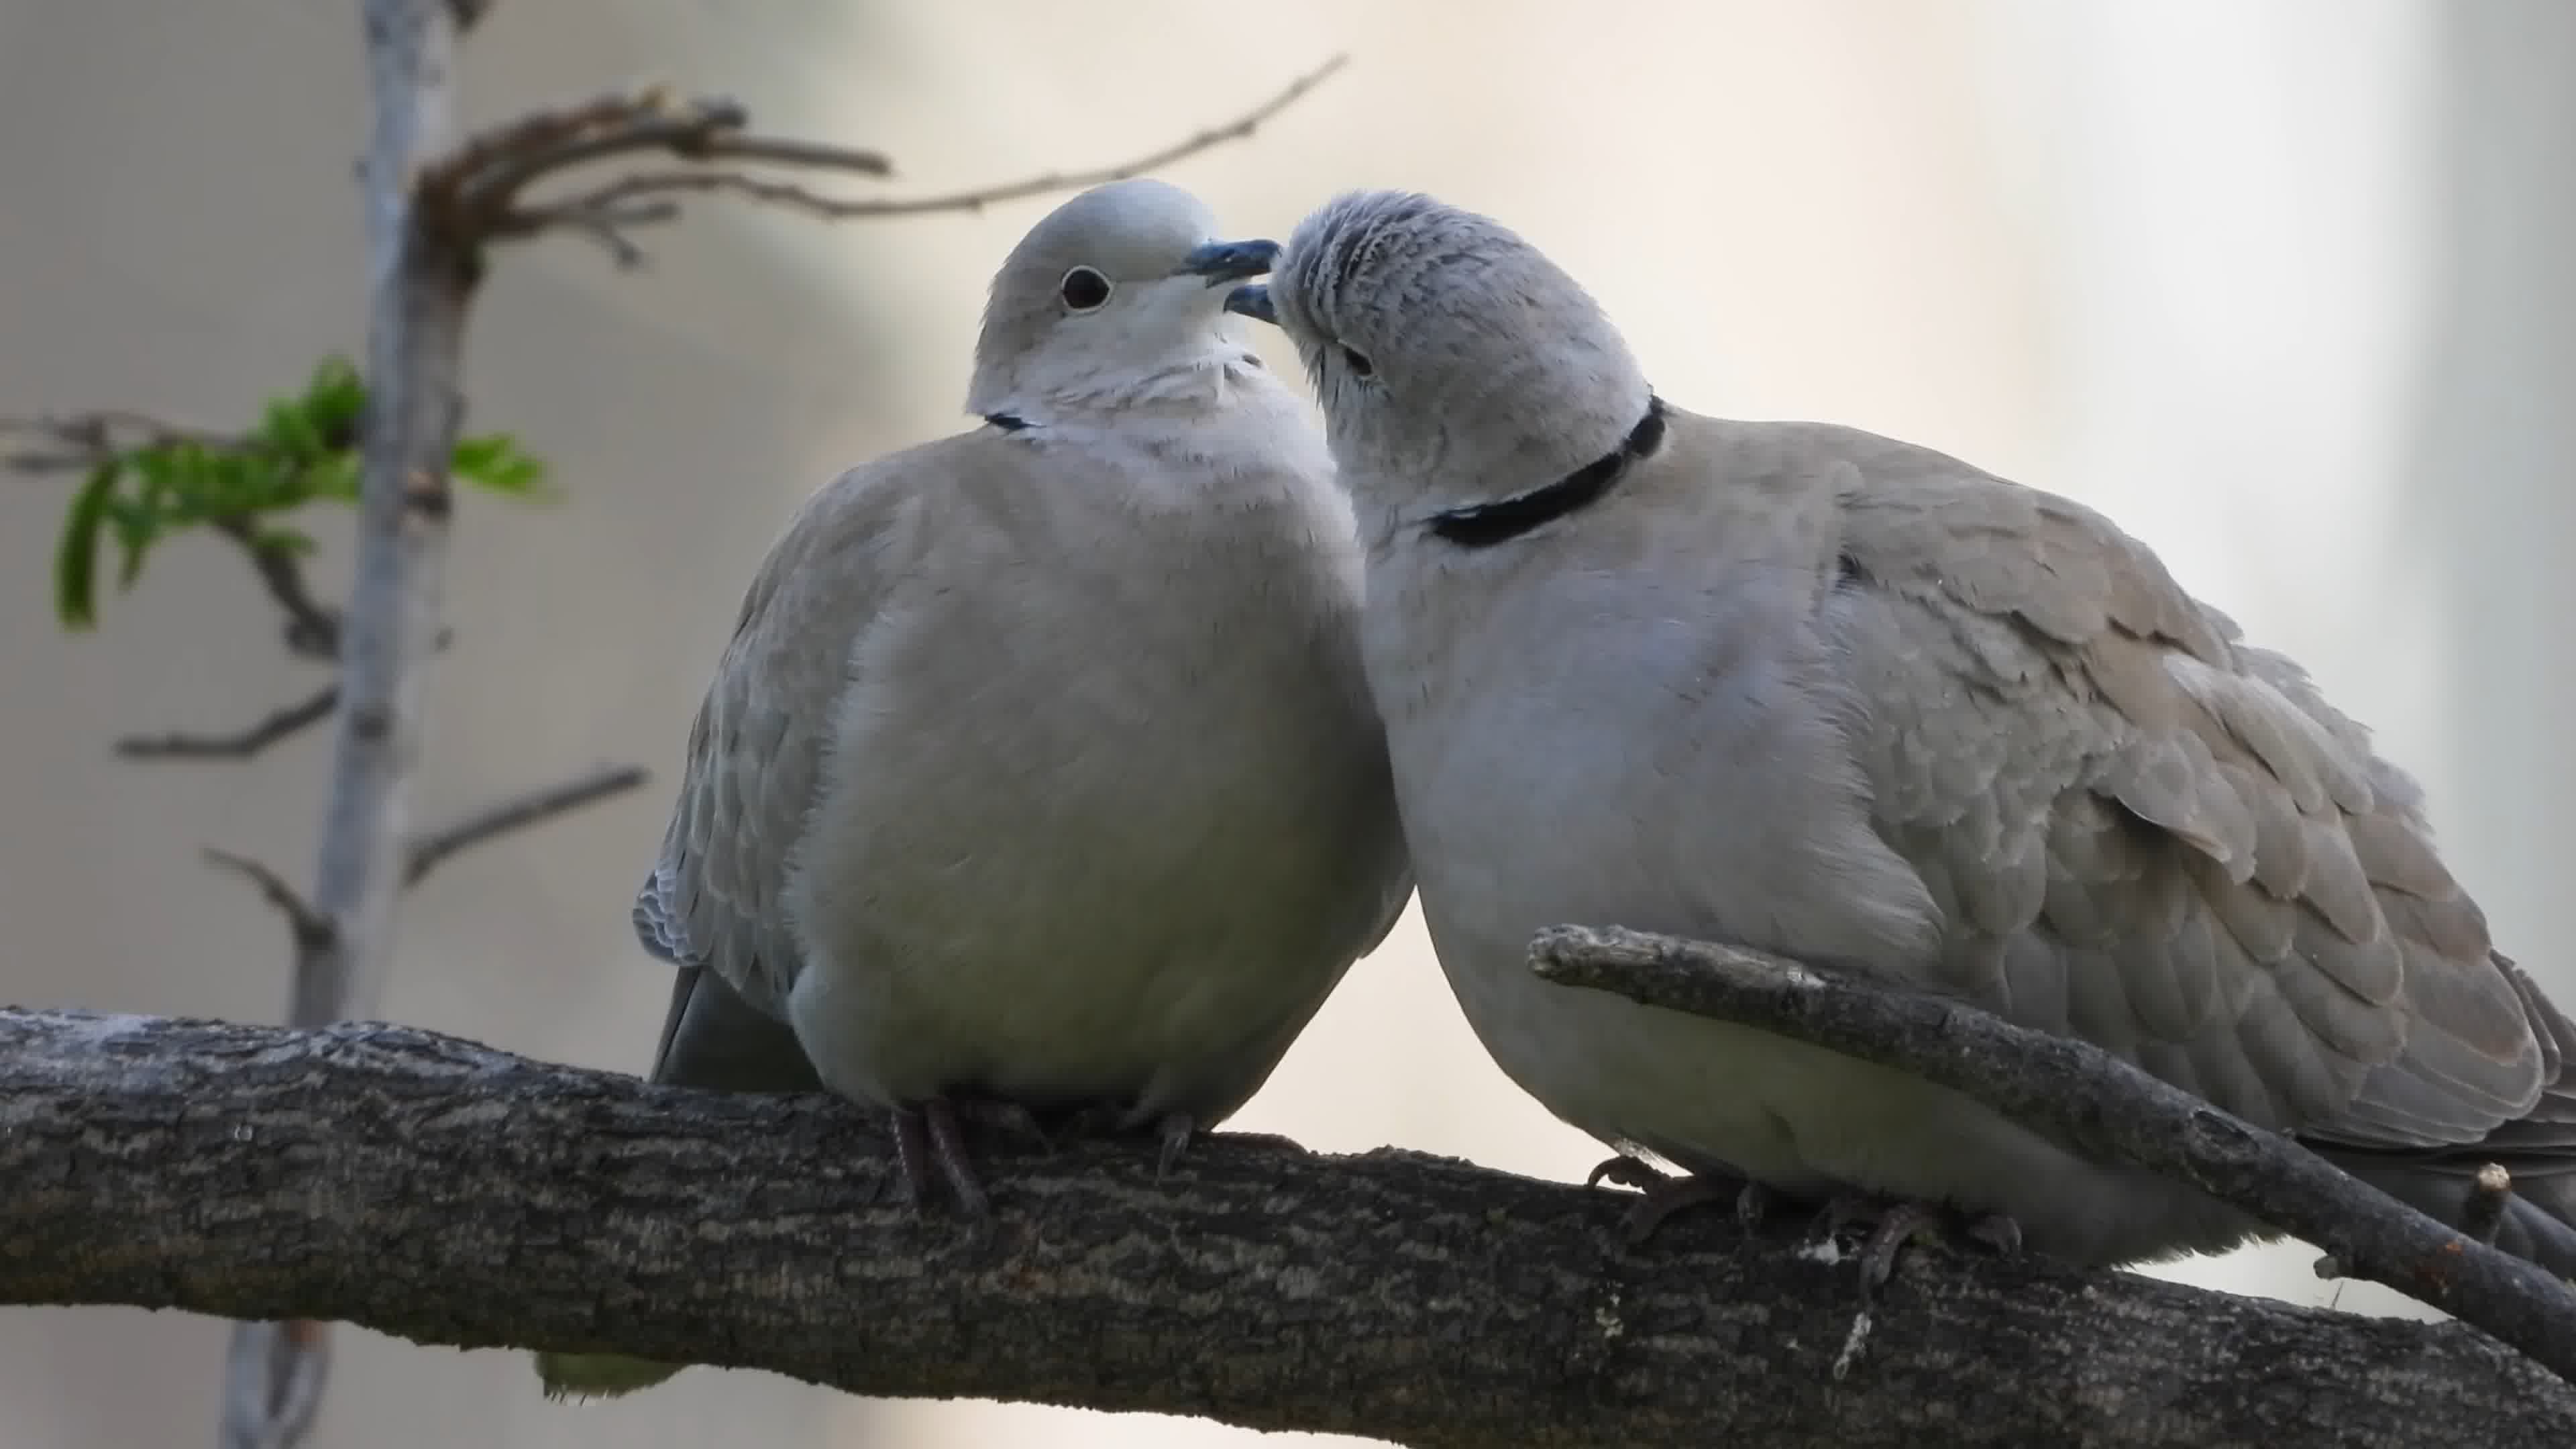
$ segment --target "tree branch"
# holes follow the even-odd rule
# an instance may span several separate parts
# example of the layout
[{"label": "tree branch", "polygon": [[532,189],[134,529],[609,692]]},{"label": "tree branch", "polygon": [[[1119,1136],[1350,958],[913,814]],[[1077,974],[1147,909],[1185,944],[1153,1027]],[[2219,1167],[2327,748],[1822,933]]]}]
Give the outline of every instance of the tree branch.
[{"label": "tree branch", "polygon": [[173,732],[155,736],[141,735],[121,737],[113,745],[119,756],[135,759],[245,759],[330,717],[338,703],[338,684],[327,685],[305,699],[274,710],[248,727],[230,733],[206,735]]},{"label": "tree branch", "polygon": [[650,773],[638,765],[601,766],[579,776],[509,797],[450,825],[422,836],[412,844],[406,861],[403,882],[406,887],[416,885],[446,859],[462,851],[642,785]]},{"label": "tree branch", "polygon": [[[415,181],[454,134],[453,53],[460,17],[451,0],[361,0],[372,121],[364,171],[370,259],[370,309],[355,582],[335,640],[340,661],[334,752],[310,906],[328,932],[298,932],[290,1022],[305,1026],[372,1011],[381,991],[402,871],[408,795],[419,750],[420,665],[436,650],[452,500],[447,473],[461,421],[462,334],[479,274],[479,258],[442,245],[415,210]],[[237,1323],[228,1351],[220,1441],[224,1449],[290,1449],[308,1434],[320,1396],[327,1342],[320,1323],[298,1320],[279,1328]]]},{"label": "tree branch", "polygon": [[2504,1449],[2576,1443],[2576,1390],[2465,1326],[2363,1318],[1983,1255],[1910,1254],[1881,1301],[1869,1358],[1846,1379],[1829,1372],[1855,1306],[1847,1271],[1823,1267],[1779,1236],[1744,1242],[1721,1215],[1675,1220],[1643,1250],[1625,1247],[1618,1198],[1394,1150],[1330,1159],[1213,1138],[1159,1180],[1149,1146],[1076,1142],[1049,1156],[1002,1134],[986,1145],[997,1215],[983,1228],[894,1204],[892,1148],[863,1116],[830,1098],[705,1094],[523,1059],[433,1033],[354,1022],[313,1030],[11,1009],[0,1023],[0,1303],[164,1306],[252,1319],[344,1319],[428,1343],[602,1352],[770,1369],[858,1393],[996,1398],[1205,1415],[1252,1427],[1368,1434],[1420,1446],[1593,1447],[1724,1442],[1773,1446],[2292,1446],[2457,1443]]},{"label": "tree branch", "polygon": [[1956,1000],[1836,977],[1767,953],[1621,930],[1556,927],[1540,934],[1531,950],[1537,973],[1560,984],[1612,991],[1642,1003],[1757,1028],[1904,1071],[1965,1094],[2015,1121],[2096,1154],[2122,1158],[2188,1183],[2274,1226],[2328,1250],[2345,1272],[2381,1283],[2482,1328],[2568,1379],[2576,1380],[2576,1293],[2545,1270],[2438,1222],[2350,1177],[2283,1134],[2265,1132],[2082,1041],[2024,1029]]},{"label": "tree branch", "polygon": [[209,847],[200,849],[205,863],[243,875],[259,888],[265,900],[285,917],[299,953],[328,948],[333,930],[332,922],[307,903],[299,892],[270,866],[252,858]]},{"label": "tree branch", "polygon": [[291,653],[316,660],[335,660],[339,653],[340,620],[336,612],[315,598],[304,574],[301,558],[294,550],[263,538],[258,528],[245,516],[212,519],[211,526],[240,545],[269,595],[286,615],[284,645]]},{"label": "tree branch", "polygon": [[[453,184],[463,212],[493,238],[522,238],[564,228],[581,232],[606,245],[621,265],[636,265],[644,256],[622,233],[629,227],[672,220],[680,214],[675,195],[727,193],[832,221],[980,210],[995,203],[1098,185],[1147,173],[1222,144],[1246,138],[1347,64],[1347,56],[1337,55],[1238,118],[1132,160],[1088,170],[1050,172],[1005,183],[916,198],[837,198],[737,169],[700,165],[691,169],[631,174],[568,197],[521,205],[517,193],[543,176],[615,155],[667,149],[696,164],[729,161],[886,175],[892,170],[882,155],[792,140],[734,134],[747,120],[738,104],[713,98],[676,108],[662,90],[647,90],[621,102],[613,96],[556,114],[553,129],[531,117],[536,144],[495,133]],[[515,150],[523,153],[514,162],[500,160]]]}]

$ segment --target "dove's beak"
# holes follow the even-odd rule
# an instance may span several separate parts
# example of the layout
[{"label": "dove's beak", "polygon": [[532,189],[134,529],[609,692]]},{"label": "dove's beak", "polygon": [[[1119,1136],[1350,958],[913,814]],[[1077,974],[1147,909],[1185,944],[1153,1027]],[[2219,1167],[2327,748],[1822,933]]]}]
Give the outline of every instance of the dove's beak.
[{"label": "dove's beak", "polygon": [[1237,287],[1228,295],[1222,310],[1243,315],[1276,326],[1278,322],[1269,287],[1263,283],[1248,283]]},{"label": "dove's beak", "polygon": [[1265,274],[1270,271],[1281,250],[1278,243],[1264,239],[1210,242],[1195,249],[1184,258],[1175,275],[1202,276],[1210,288]]}]

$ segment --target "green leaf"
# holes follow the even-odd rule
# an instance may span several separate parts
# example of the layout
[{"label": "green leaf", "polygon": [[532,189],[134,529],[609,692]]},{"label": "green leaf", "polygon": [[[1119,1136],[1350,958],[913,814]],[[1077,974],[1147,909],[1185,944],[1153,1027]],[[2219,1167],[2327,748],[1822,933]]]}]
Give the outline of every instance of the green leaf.
[{"label": "green leaf", "polygon": [[121,466],[113,459],[96,464],[70,503],[56,557],[55,581],[58,617],[67,629],[92,629],[96,623],[95,577],[97,545],[108,502],[121,478]]},{"label": "green leaf", "polygon": [[180,465],[174,446],[156,446],[131,451],[124,456],[124,462],[140,482],[134,501],[147,511],[157,511],[164,500],[178,490]]},{"label": "green leaf", "polygon": [[259,442],[285,457],[304,458],[326,451],[321,434],[309,410],[301,400],[274,399],[267,404],[261,425],[255,436]]},{"label": "green leaf", "polygon": [[209,454],[200,481],[210,515],[219,517],[251,513],[275,504],[280,493],[280,475],[288,471],[269,458],[234,454]]},{"label": "green leaf", "polygon": [[346,357],[330,356],[319,363],[298,406],[314,430],[323,452],[347,451],[358,441],[366,403],[366,388],[356,368]]},{"label": "green leaf", "polygon": [[459,439],[451,455],[450,465],[452,474],[488,491],[535,501],[554,497],[548,485],[548,471],[542,461],[523,451],[515,439],[506,434],[492,434]]},{"label": "green leaf", "polygon": [[342,452],[325,458],[304,471],[300,478],[307,496],[354,504],[358,497],[361,479],[360,461],[354,452]]},{"label": "green leaf", "polygon": [[104,501],[103,510],[116,535],[122,554],[118,580],[120,590],[128,590],[139,576],[144,554],[162,535],[159,518],[134,502],[111,494]]}]

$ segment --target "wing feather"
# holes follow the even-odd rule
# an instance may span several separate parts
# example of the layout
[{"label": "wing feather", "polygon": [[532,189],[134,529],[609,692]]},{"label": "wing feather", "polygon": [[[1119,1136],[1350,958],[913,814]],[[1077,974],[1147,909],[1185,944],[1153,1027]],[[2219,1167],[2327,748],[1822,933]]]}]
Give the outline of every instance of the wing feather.
[{"label": "wing feather", "polygon": [[1840,453],[1842,581],[1823,605],[1860,724],[1857,741],[1884,839],[1921,872],[1948,920],[1945,982],[2030,1025],[2073,1031],[2258,1123],[2372,1148],[2423,1148],[2474,1141],[2534,1109],[2564,1059],[2527,986],[2493,955],[2483,918],[2440,862],[2413,786],[2285,657],[2239,644],[2235,624],[2186,594],[2150,551],[2086,507],[1994,478],[1939,454],[1839,429],[1815,429],[1815,446]]},{"label": "wing feather", "polygon": [[761,563],[690,732],[684,770],[662,849],[638,894],[633,913],[639,938],[660,959],[716,971],[751,1007],[776,1017],[802,965],[797,940],[780,899],[816,793],[855,642],[882,602],[915,478],[946,461],[931,454],[982,443],[973,433],[899,453],[844,475],[808,500]]}]

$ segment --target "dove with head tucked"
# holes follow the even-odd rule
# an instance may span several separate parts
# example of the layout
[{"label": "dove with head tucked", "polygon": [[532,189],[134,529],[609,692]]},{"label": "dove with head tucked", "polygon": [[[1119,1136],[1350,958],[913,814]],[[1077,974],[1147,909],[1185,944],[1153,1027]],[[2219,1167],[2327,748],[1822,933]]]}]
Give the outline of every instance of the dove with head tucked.
[{"label": "dove with head tucked", "polygon": [[[970,1211],[985,1203],[958,1129],[958,1109],[978,1103],[1098,1116],[1163,1133],[1167,1153],[1251,1098],[1354,960],[1384,939],[1412,888],[1380,730],[1357,653],[1361,566],[1350,509],[1299,399],[1242,344],[1225,288],[1268,267],[1275,243],[1217,243],[1207,208],[1170,184],[1130,179],[1079,194],[1041,221],[1004,261],[990,292],[967,402],[982,426],[857,467],[807,502],[759,569],[688,740],[686,771],[663,847],[635,906],[639,935],[681,970],[656,1079],[742,1090],[789,1090],[808,1080],[893,1116],[905,1174],[918,1198],[933,1167]],[[672,1371],[627,1360],[623,1377],[565,1356],[576,1391],[616,1390]]]},{"label": "dove with head tucked", "polygon": [[2009,1219],[2034,1248],[2090,1264],[2222,1249],[2268,1230],[2185,1184],[2074,1152],[1947,1089],[1781,1037],[1541,981],[1527,965],[1532,934],[1556,922],[1616,925],[1740,944],[1961,996],[2022,1025],[2086,1039],[2261,1126],[2288,1132],[2402,1200],[2455,1217],[2479,1162],[2501,1161],[2519,1188],[2499,1244],[2567,1274],[2576,1264],[2576,1082],[2560,1076],[2576,1030],[2490,942],[2484,918],[2436,853],[2416,786],[2285,657],[2253,646],[2103,515],[1927,449],[1837,426],[1705,418],[1658,399],[1618,331],[1577,283],[1505,226],[1415,193],[1348,194],[1301,222],[1269,281],[1238,300],[1290,334],[1310,371],[1369,562],[1362,639],[1431,939],[1465,1014],[1502,1070],[1566,1121],[1621,1148],[1829,1203],[1864,1194]]}]

